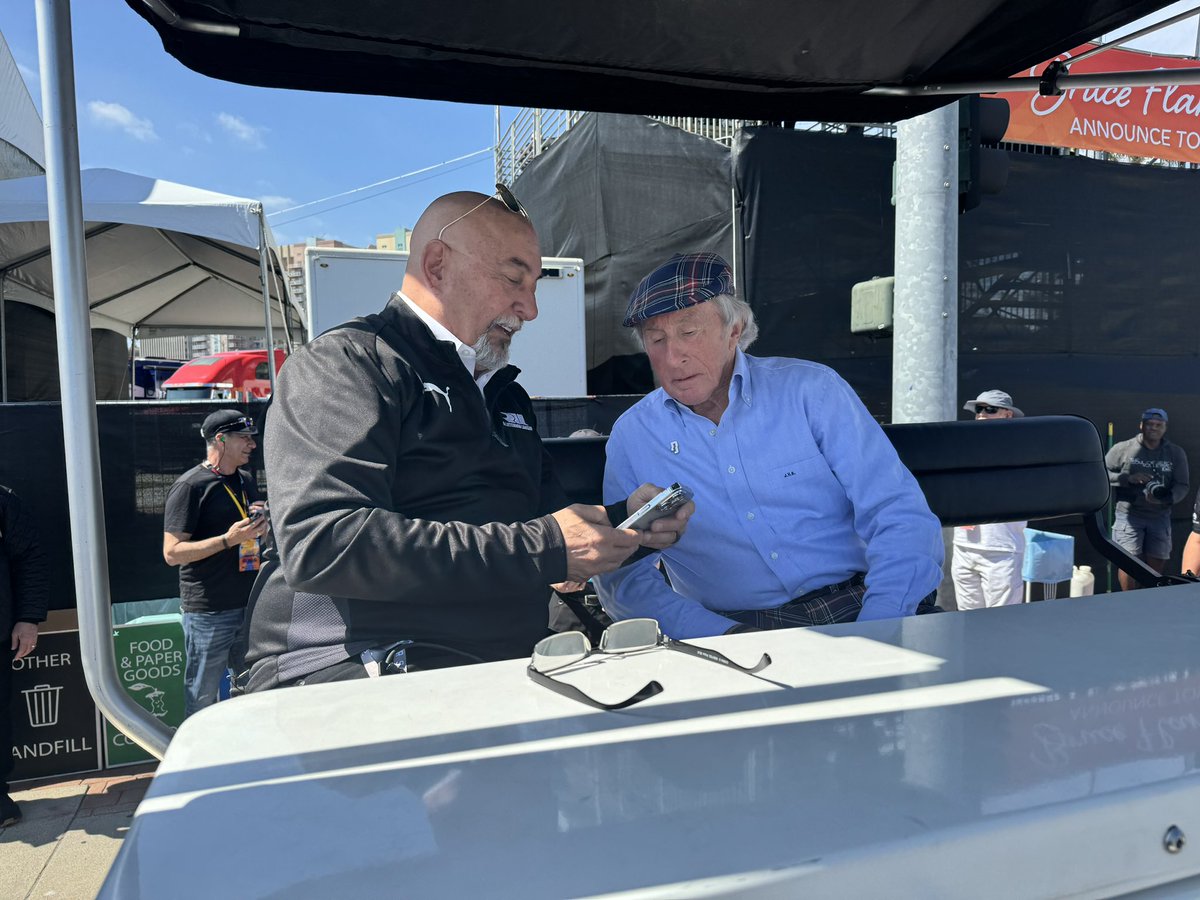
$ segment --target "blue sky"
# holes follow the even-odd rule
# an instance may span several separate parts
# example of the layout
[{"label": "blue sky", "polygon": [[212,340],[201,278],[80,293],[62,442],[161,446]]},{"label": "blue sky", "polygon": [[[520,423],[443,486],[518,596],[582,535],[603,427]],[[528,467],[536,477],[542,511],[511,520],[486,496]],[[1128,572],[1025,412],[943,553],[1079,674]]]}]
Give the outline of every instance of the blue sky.
[{"label": "blue sky", "polygon": [[[153,29],[120,0],[84,0],[73,4],[76,78],[82,165],[111,167],[264,201],[269,212],[385,180],[490,147],[494,139],[493,107],[390,98],[273,90],[220,82],[192,72],[166,53]],[[365,247],[377,234],[413,224],[423,208],[436,196],[455,189],[491,190],[493,165],[490,153],[364,193],[378,196],[334,209],[349,198],[270,218],[276,237],[282,244],[318,235]],[[40,109],[34,0],[5,0],[0,6],[0,27]],[[1195,47],[1196,25],[1194,18],[1134,44],[1139,49],[1190,55]],[[1184,10],[1191,4],[1181,1],[1164,10],[1156,20]]]},{"label": "blue sky", "polygon": [[[120,0],[79,0],[72,4],[81,163],[85,167],[110,167],[264,201],[268,212],[366,185],[490,147],[494,140],[494,107],[389,98],[262,89],[213,80],[187,69],[164,51],[155,31]],[[412,224],[426,205],[442,193],[458,189],[490,190],[494,179],[491,155],[484,155],[387,186],[389,193],[332,211],[339,201],[270,219],[275,236],[282,243],[319,235],[366,247],[377,233]],[[0,6],[0,27],[40,110],[34,0],[5,0]],[[280,225],[317,209],[318,215]]]}]

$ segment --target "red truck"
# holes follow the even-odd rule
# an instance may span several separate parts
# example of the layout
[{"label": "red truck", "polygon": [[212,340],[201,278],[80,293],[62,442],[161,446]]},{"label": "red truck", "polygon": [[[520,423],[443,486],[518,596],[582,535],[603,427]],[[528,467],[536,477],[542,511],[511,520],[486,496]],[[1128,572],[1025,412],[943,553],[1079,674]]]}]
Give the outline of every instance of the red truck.
[{"label": "red truck", "polygon": [[[271,393],[266,349],[216,353],[188,361],[162,384],[168,400],[200,400],[223,399],[243,401],[269,397]],[[287,352],[277,348],[274,352],[276,373],[282,365]]]}]

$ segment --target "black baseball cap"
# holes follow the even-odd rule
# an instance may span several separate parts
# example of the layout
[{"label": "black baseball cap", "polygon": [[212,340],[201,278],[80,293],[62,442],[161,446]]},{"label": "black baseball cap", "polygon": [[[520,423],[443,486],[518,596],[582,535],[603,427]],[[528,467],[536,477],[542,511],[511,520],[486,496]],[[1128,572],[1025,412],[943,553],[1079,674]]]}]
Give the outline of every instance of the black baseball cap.
[{"label": "black baseball cap", "polygon": [[215,411],[206,418],[201,427],[201,436],[206,440],[210,440],[219,434],[238,434],[257,435],[258,431],[253,419],[240,411],[232,409]]}]

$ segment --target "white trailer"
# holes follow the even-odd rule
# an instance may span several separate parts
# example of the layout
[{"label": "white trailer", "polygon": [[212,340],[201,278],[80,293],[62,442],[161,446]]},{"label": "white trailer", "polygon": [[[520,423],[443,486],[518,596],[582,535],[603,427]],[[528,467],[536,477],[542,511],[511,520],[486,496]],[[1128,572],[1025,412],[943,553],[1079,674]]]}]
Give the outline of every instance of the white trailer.
[{"label": "white trailer", "polygon": [[[520,383],[530,395],[544,397],[577,397],[587,395],[583,260],[572,258],[542,258],[542,275],[536,290],[539,312],[537,319],[529,322],[513,340],[510,361],[521,370]],[[378,312],[402,283],[408,259],[408,253],[382,250],[308,247],[305,252],[306,312],[310,338],[353,318]]]}]

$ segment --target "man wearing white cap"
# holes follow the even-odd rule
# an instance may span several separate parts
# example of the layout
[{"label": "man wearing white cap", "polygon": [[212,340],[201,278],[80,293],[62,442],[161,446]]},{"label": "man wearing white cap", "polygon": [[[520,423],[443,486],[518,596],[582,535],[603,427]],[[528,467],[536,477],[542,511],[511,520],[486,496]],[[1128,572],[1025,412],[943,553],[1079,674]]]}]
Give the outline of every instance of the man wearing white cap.
[{"label": "man wearing white cap", "polygon": [[[959,526],[954,531],[951,574],[955,589],[957,606],[961,610],[1000,606],[1021,602],[1023,594],[1022,568],[1024,552],[1024,530],[1027,522],[1017,522]],[[1025,414],[1014,405],[1010,394],[999,390],[986,390],[964,405],[964,409],[974,414],[977,421],[1019,418]]]}]

